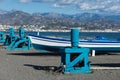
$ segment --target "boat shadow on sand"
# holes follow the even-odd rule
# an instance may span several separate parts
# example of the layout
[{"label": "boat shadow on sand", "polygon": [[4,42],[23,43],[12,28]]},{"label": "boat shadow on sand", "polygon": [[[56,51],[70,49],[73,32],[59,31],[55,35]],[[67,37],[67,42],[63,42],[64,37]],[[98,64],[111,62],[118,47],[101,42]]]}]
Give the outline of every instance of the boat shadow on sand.
[{"label": "boat shadow on sand", "polygon": [[[24,56],[61,56],[61,53],[57,52],[56,53],[54,52],[14,52],[10,53],[7,53],[7,55],[11,55]],[[107,55],[120,55],[120,51],[119,53],[117,52],[112,53],[106,52],[96,52],[96,56]],[[90,55],[90,57],[91,57],[91,56]]]},{"label": "boat shadow on sand", "polygon": [[120,63],[94,63],[92,64],[91,65],[91,66],[95,66],[106,67],[120,67]]},{"label": "boat shadow on sand", "polygon": [[63,67],[61,66],[44,66],[36,65],[28,64],[24,64],[24,66],[30,67],[36,70],[43,70],[49,72],[63,72]]},{"label": "boat shadow on sand", "polygon": [[[24,64],[24,66],[33,68],[33,69],[37,70],[41,70],[49,72],[53,72],[57,73],[60,72],[58,73],[62,72],[63,73],[64,68],[61,66],[44,66],[36,65],[28,64]],[[112,67],[111,68],[115,67],[113,68],[120,67],[120,63],[99,63],[97,64],[91,64],[91,66],[92,66],[96,67],[94,66],[99,67],[110,67],[108,68]]]},{"label": "boat shadow on sand", "polygon": [[26,52],[24,53],[9,53],[6,55],[10,55],[23,56],[60,56],[60,53],[50,53],[46,52],[48,53],[42,52]]},{"label": "boat shadow on sand", "polygon": [[[48,66],[50,65],[47,66],[41,65],[27,64],[23,64],[23,66],[30,67],[36,70],[43,70],[49,72],[49,71],[56,72],[63,72],[63,67],[59,66]],[[6,55],[10,55],[21,56],[60,56],[60,53],[48,53],[34,52],[29,52],[27,53],[9,53]],[[102,67],[120,67],[120,63],[91,63],[91,66]],[[117,54],[115,54],[111,53],[113,54],[108,53],[107,55],[120,55],[119,53]],[[105,54],[106,56],[106,53],[101,54],[103,53],[99,53],[99,55],[97,56]]]}]

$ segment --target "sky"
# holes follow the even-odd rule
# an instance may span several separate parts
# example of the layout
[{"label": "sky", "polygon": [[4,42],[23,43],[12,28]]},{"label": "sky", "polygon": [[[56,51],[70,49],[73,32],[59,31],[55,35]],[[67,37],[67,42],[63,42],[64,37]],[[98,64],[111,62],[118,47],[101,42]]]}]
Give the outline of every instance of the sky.
[{"label": "sky", "polygon": [[86,12],[99,13],[107,13],[120,14],[120,0],[0,0],[0,9],[9,11],[12,10],[19,10],[24,11],[30,13],[41,12],[39,13],[52,12],[60,13],[69,14],[73,14]]}]

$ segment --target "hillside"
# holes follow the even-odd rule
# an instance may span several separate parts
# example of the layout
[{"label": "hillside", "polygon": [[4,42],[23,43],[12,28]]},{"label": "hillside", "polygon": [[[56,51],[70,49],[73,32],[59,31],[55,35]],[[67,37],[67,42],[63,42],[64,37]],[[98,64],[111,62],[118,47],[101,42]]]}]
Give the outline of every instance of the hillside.
[{"label": "hillside", "polygon": [[5,12],[7,11],[0,10],[0,24],[5,25],[32,25],[45,26],[44,29],[52,29],[50,28],[57,29],[68,29],[72,27],[81,27],[83,29],[94,29],[92,30],[97,29],[119,29],[120,23],[120,15],[108,15],[92,13],[84,13],[72,15],[61,14],[55,13],[35,13],[31,14],[21,11],[11,11]]}]

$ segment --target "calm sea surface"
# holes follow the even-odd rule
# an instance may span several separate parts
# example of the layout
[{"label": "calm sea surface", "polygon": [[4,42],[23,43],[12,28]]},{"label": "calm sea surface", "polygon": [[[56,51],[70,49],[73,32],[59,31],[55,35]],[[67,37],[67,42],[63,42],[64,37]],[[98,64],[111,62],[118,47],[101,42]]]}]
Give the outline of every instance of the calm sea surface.
[{"label": "calm sea surface", "polygon": [[[87,39],[85,38],[90,39],[94,39],[98,36],[100,36],[110,39],[115,40],[117,40],[115,39],[120,40],[120,32],[80,32],[80,34],[79,34],[81,39]],[[45,36],[50,36],[61,37],[70,38],[70,32],[39,32],[39,36],[40,35]],[[36,32],[27,32],[27,34],[32,34],[37,35],[38,33]]]}]

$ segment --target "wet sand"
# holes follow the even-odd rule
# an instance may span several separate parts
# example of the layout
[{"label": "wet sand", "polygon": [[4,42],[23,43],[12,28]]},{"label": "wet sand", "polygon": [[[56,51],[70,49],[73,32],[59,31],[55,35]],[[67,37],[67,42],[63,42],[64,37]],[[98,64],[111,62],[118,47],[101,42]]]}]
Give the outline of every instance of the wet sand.
[{"label": "wet sand", "polygon": [[[50,69],[54,67],[58,67],[60,64],[61,59],[60,55],[53,54],[49,53],[45,53],[37,52],[37,51],[33,49],[29,51],[6,51],[4,47],[2,46],[0,46],[0,80],[120,80],[120,69],[106,69],[108,70],[102,69],[96,69],[92,70],[92,73],[88,74],[76,74],[72,75],[72,74],[65,75],[61,73],[53,72]],[[91,62],[91,67],[120,67],[120,53],[110,53],[108,54],[97,55],[94,57],[89,57],[89,58]]]}]

